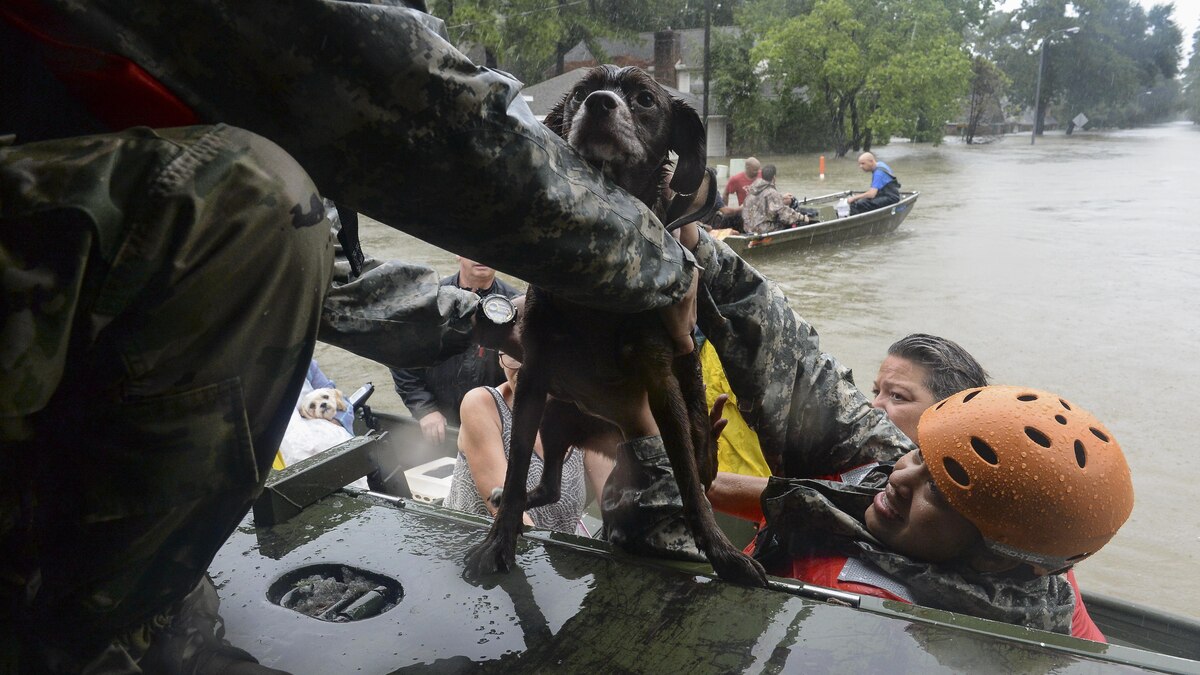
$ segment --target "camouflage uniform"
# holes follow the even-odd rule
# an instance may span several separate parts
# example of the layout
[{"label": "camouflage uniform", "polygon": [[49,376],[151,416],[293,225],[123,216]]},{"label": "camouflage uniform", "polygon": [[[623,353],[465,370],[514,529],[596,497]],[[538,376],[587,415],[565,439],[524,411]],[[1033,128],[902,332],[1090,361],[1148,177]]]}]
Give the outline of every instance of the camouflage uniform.
[{"label": "camouflage uniform", "polygon": [[759,177],[749,188],[747,199],[742,210],[745,232],[755,234],[764,234],[775,230],[788,228],[804,222],[804,214],[791,208],[783,199],[783,194],[772,184]]},{"label": "camouflage uniform", "polygon": [[777,475],[800,477],[835,473],[874,461],[893,461],[916,447],[889,421],[883,411],[873,408],[856,386],[848,369],[820,350],[817,332],[790,308],[781,290],[723,244],[703,232],[694,253],[703,270],[702,282],[714,302],[699,302],[699,326],[716,348],[733,389],[738,395],[739,409],[759,436],[762,448]]},{"label": "camouflage uniform", "polygon": [[25,668],[36,653],[56,670],[75,671],[102,651],[105,668],[119,671],[142,657],[152,634],[168,624],[172,606],[193,590],[214,554],[260,491],[311,358],[321,304],[332,270],[333,247],[323,205],[307,176],[277,145],[241,130],[220,126],[81,137],[0,149],[0,270],[4,285],[0,404],[3,475],[0,522],[4,640],[17,639],[26,653]]},{"label": "camouflage uniform", "polygon": [[[849,370],[820,350],[815,330],[792,310],[781,290],[719,241],[702,232],[695,254],[707,298],[701,298],[698,309],[700,328],[716,347],[745,419],[756,431],[769,463],[779,475],[800,477],[836,473],[875,461],[894,461],[916,446],[888,420],[884,411],[873,408],[854,383]],[[632,452],[644,465],[639,469],[626,468],[610,477],[604,496],[605,533],[613,540],[640,550],[651,550],[675,556],[695,551],[694,543],[681,542],[681,499],[673,480],[661,480],[664,471],[670,476],[666,454],[660,438],[635,440],[625,452]],[[642,512],[627,507],[632,504],[644,505]]]},{"label": "camouflage uniform", "polygon": [[[617,187],[535,119],[519,93],[520,83],[504,73],[476,66],[445,40],[443,22],[392,0],[374,3],[292,0],[42,0],[66,25],[58,33],[68,40],[126,57],[148,71],[205,120],[238,126],[273,140],[304,167],[325,197],[443,248],[484,263],[581,305],[629,313],[671,305],[685,295],[695,263],[640,201]],[[427,365],[410,359],[383,359],[392,366]]]}]

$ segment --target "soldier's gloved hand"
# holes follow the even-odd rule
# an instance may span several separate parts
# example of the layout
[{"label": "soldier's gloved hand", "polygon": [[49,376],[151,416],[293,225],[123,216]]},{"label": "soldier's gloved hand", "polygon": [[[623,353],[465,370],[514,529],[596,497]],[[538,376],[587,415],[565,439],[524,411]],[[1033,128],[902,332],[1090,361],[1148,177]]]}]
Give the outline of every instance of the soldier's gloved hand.
[{"label": "soldier's gloved hand", "polygon": [[676,356],[691,353],[695,348],[692,332],[697,320],[696,298],[699,284],[699,269],[694,269],[691,283],[688,291],[681,300],[673,305],[659,309],[659,315],[674,343],[674,351]]}]

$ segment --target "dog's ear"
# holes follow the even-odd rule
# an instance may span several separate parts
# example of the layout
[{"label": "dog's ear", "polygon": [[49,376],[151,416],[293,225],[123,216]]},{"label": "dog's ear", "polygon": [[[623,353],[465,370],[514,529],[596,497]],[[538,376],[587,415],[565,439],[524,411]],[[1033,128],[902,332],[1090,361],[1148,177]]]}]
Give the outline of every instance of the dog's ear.
[{"label": "dog's ear", "polygon": [[695,193],[701,185],[706,165],[706,131],[700,116],[690,105],[678,98],[672,98],[672,111],[670,149],[679,156],[670,185],[671,189],[678,193],[687,194]]},{"label": "dog's ear", "polygon": [[334,393],[336,400],[336,409],[339,411],[346,411],[348,407],[346,400],[340,390],[334,389]]},{"label": "dog's ear", "polygon": [[543,124],[560,137],[565,138],[564,121],[564,111],[567,103],[573,95],[573,90],[570,90],[562,99],[558,104],[553,107],[543,120]]}]

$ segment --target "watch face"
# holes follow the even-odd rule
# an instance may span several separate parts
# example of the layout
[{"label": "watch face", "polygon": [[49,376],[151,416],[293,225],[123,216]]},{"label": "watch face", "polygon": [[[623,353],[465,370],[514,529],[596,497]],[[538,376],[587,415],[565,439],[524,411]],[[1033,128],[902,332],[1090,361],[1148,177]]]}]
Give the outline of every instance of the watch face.
[{"label": "watch face", "polygon": [[485,316],[492,322],[498,325],[502,325],[511,322],[515,317],[516,311],[514,306],[509,299],[501,295],[492,295],[482,300],[482,310]]}]

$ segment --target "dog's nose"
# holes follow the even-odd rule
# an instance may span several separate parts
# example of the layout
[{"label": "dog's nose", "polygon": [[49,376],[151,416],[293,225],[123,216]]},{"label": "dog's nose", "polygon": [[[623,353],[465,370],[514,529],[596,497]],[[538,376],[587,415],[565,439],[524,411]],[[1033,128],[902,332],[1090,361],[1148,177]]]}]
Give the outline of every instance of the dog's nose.
[{"label": "dog's nose", "polygon": [[584,105],[586,109],[590,114],[604,116],[608,114],[619,106],[619,100],[614,93],[607,91],[594,91],[585,100]]}]

